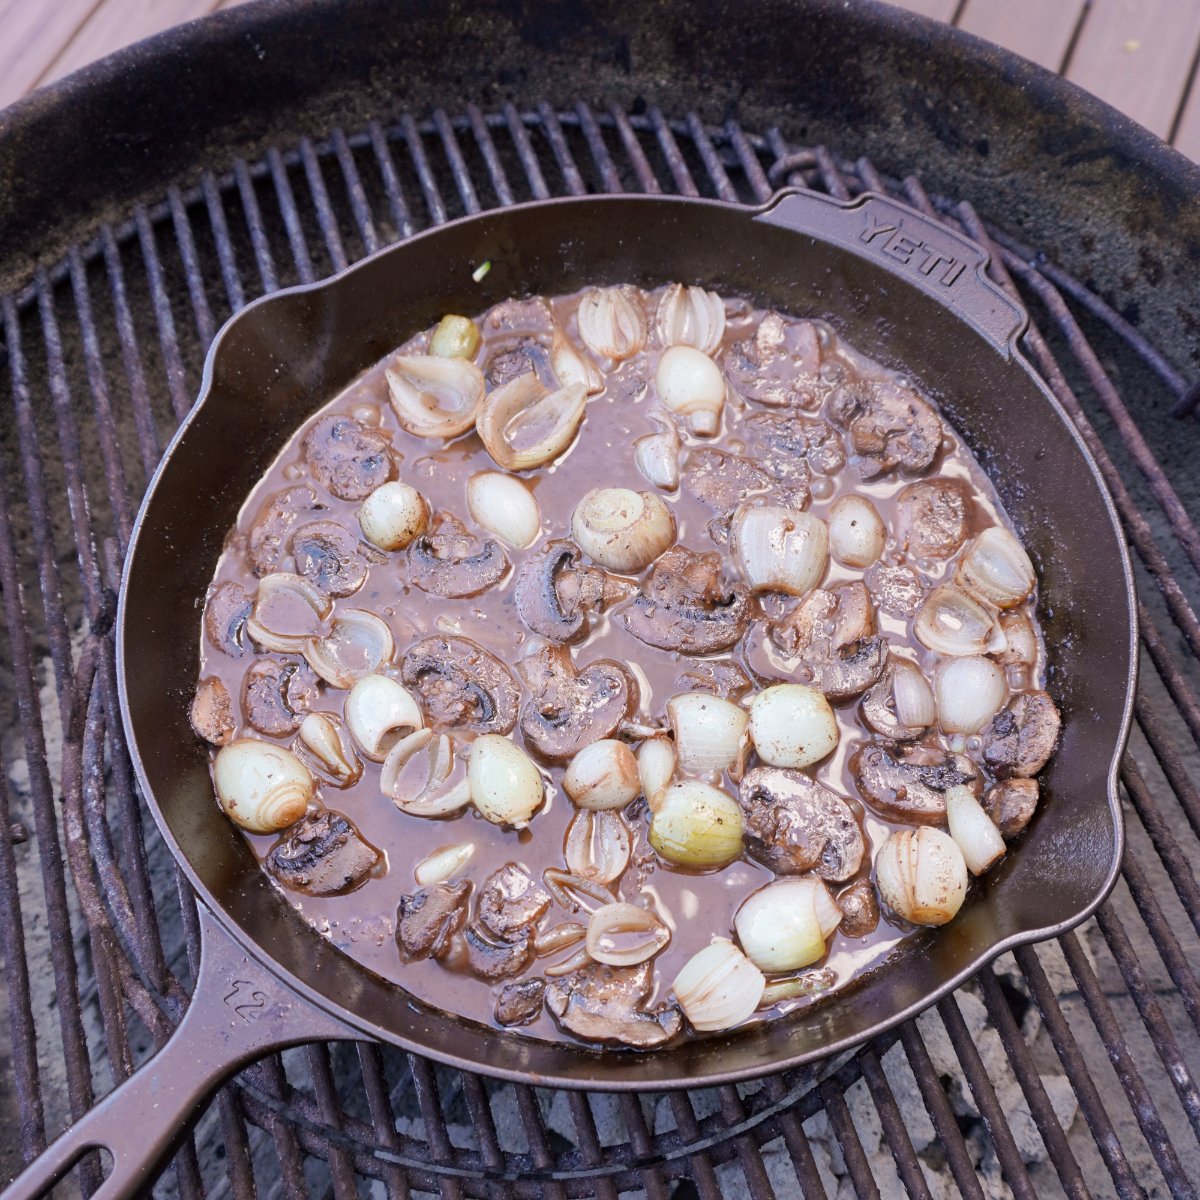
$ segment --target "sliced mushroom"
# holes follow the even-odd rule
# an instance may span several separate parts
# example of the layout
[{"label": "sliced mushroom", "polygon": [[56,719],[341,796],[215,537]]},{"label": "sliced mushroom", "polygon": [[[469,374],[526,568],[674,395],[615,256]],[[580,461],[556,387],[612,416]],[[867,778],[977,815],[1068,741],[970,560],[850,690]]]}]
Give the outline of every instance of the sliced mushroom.
[{"label": "sliced mushroom", "polygon": [[962,784],[977,786],[978,772],[969,758],[934,747],[921,746],[907,749],[893,749],[879,743],[868,742],[852,755],[848,765],[863,800],[883,816],[907,822],[937,824],[945,820],[945,793],[948,788]]},{"label": "sliced mushroom", "polygon": [[611,577],[599,567],[582,565],[582,553],[575,543],[565,538],[546,542],[522,567],[516,581],[515,600],[521,619],[532,632],[553,641],[571,643],[581,640],[590,632],[590,617],[627,596],[632,588],[626,582]]},{"label": "sliced mushroom", "polygon": [[235,723],[232,701],[224,684],[218,676],[208,676],[198,683],[190,711],[190,722],[194,731],[202,738],[214,745],[223,746],[232,739],[235,729]]},{"label": "sliced mushroom", "polygon": [[529,1024],[541,1014],[546,983],[543,979],[535,978],[506,984],[501,990],[497,998],[495,1009],[495,1019],[497,1024],[507,1027],[516,1027]]},{"label": "sliced mushroom", "polygon": [[268,736],[281,737],[298,729],[310,707],[318,699],[319,685],[316,675],[306,663],[290,658],[274,659],[261,658],[252,663],[244,677],[242,707],[248,722],[255,730]]},{"label": "sliced mushroom", "polygon": [[998,778],[1035,776],[1045,765],[1053,753],[1060,733],[1061,719],[1055,703],[1045,691],[1036,691],[1015,696],[993,719],[983,733],[983,760]]},{"label": "sliced mushroom", "polygon": [[680,691],[706,691],[730,701],[737,701],[754,689],[755,683],[738,664],[731,660],[701,660],[690,665],[676,677],[674,686]]},{"label": "sliced mushroom", "polygon": [[767,492],[772,484],[771,476],[748,458],[717,449],[701,448],[692,450],[688,453],[682,474],[682,486],[684,490],[719,513],[730,512],[747,498]]},{"label": "sliced mushroom", "polygon": [[478,903],[478,916],[480,923],[499,938],[510,939],[515,935],[530,931],[545,914],[551,903],[550,893],[523,868],[513,863],[508,863],[494,872],[485,882],[481,890]]},{"label": "sliced mushroom", "polygon": [[519,974],[527,968],[535,956],[532,940],[527,932],[520,932],[510,940],[493,937],[487,930],[471,924],[464,932],[468,966],[471,972],[481,979],[492,981],[510,978]]},{"label": "sliced mushroom", "polygon": [[753,338],[736,344],[722,356],[722,365],[731,386],[746,399],[774,407],[791,406],[812,410],[820,405],[819,373],[821,362],[821,350],[817,327],[810,322],[793,320],[771,312],[760,322]]},{"label": "sliced mushroom", "polygon": [[546,645],[520,661],[520,671],[531,694],[521,711],[521,731],[529,749],[544,760],[553,763],[566,762],[592,742],[612,737],[620,725],[636,708],[639,694],[636,680],[626,667],[612,660],[598,660],[577,671],[567,646]]},{"label": "sliced mushroom", "polygon": [[931,465],[940,446],[943,434],[941,421],[933,407],[916,390],[893,379],[858,382],[841,386],[829,395],[828,412],[835,423],[847,431],[852,449],[860,458],[858,469],[863,478],[874,478],[898,466],[909,472],[923,471]]},{"label": "sliced mushroom", "polygon": [[839,927],[847,937],[858,938],[865,937],[874,931],[878,924],[879,918],[878,902],[874,887],[869,879],[861,879],[851,884],[837,895],[837,903],[843,915]]},{"label": "sliced mushroom", "polygon": [[960,549],[970,532],[973,504],[967,486],[960,480],[949,478],[931,478],[911,483],[901,490],[897,498],[897,519],[895,533],[900,547],[915,558],[942,560],[949,558]]},{"label": "sliced mushroom", "polygon": [[206,604],[204,618],[205,632],[211,644],[232,657],[241,657],[248,652],[244,642],[245,624],[254,608],[254,600],[239,583],[228,580],[219,584],[211,593]]},{"label": "sliced mushroom", "polygon": [[717,552],[697,553],[677,544],[666,551],[655,563],[643,590],[619,616],[631,634],[648,645],[696,655],[714,654],[729,649],[740,640],[749,625],[754,609],[748,590],[741,584],[726,584],[722,575],[722,559]]},{"label": "sliced mushroom", "polygon": [[397,913],[397,940],[403,959],[412,960],[430,957],[440,958],[449,950],[453,936],[461,929],[466,919],[471,883],[467,879],[452,883],[441,883],[401,897]]},{"label": "sliced mushroom", "polygon": [[866,847],[861,827],[849,802],[799,771],[760,767],[747,772],[740,785],[739,800],[744,815],[747,852],[777,874],[796,874],[813,871],[823,879],[836,882],[850,878],[860,870]]},{"label": "sliced mushroom", "polygon": [[262,577],[291,567],[286,560],[288,544],[294,527],[309,514],[327,510],[328,505],[320,500],[315,489],[310,484],[299,484],[276,493],[267,500],[249,532],[247,551],[247,559],[256,576]]},{"label": "sliced mushroom", "polygon": [[889,615],[905,619],[914,617],[920,609],[925,598],[925,589],[917,573],[905,566],[876,563],[866,572],[865,581],[878,608]]},{"label": "sliced mushroom", "polygon": [[448,598],[461,598],[475,596],[497,583],[509,569],[509,561],[501,545],[494,539],[483,540],[472,534],[458,518],[448,513],[439,513],[434,517],[432,529],[415,540],[408,549],[409,576],[412,583],[423,591]]},{"label": "sliced mushroom", "polygon": [[486,379],[491,388],[499,389],[521,377],[536,372],[537,365],[533,352],[538,344],[531,339],[521,339],[519,344],[510,348],[498,350],[489,357],[486,367]]},{"label": "sliced mushroom", "polygon": [[267,871],[285,887],[312,895],[339,895],[355,890],[365,882],[380,860],[380,852],[364,840],[353,824],[343,815],[330,809],[306,817],[291,829],[269,852],[265,861]]},{"label": "sliced mushroom", "polygon": [[389,437],[382,430],[365,426],[347,415],[329,415],[316,422],[305,437],[303,445],[307,463],[316,480],[336,497],[346,500],[362,500],[396,473]]},{"label": "sliced mushroom", "polygon": [[291,547],[297,573],[326,595],[340,597],[351,595],[363,585],[372,564],[386,561],[385,556],[363,543],[337,521],[325,520],[307,524],[296,531],[292,538]]},{"label": "sliced mushroom", "polygon": [[509,733],[516,724],[520,700],[519,684],[512,672],[492,654],[469,638],[438,638],[423,639],[411,647],[403,659],[401,674],[404,684],[420,693],[422,711],[433,728],[470,728],[486,733]]},{"label": "sliced mushroom", "polygon": [[810,471],[825,475],[832,475],[841,470],[846,462],[845,448],[840,434],[826,421],[792,411],[772,411],[750,413],[742,424],[747,443],[747,453],[777,479],[789,482],[794,478],[807,484]]},{"label": "sliced mushroom", "polygon": [[1039,786],[1036,780],[1031,778],[1013,778],[996,783],[983,795],[982,806],[997,827],[1002,837],[1009,839],[1016,837],[1027,825],[1035,812],[1039,797]]},{"label": "sliced mushroom", "polygon": [[620,1043],[641,1048],[651,1048],[676,1037],[682,1026],[682,1017],[675,1006],[661,1006],[648,1010],[643,1007],[651,994],[652,964],[645,962],[633,967],[614,967],[595,963],[548,985],[545,994],[546,1007],[564,1029],[587,1041]]}]

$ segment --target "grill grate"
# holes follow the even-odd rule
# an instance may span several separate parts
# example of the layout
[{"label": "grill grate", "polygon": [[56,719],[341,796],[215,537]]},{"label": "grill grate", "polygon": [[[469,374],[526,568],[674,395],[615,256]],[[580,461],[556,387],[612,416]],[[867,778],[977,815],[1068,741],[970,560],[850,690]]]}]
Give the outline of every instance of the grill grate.
[{"label": "grill grate", "polygon": [[[1030,356],[1082,430],[1112,488],[1136,558],[1142,602],[1143,679],[1124,773],[1130,841],[1120,884],[1095,921],[1059,940],[1007,956],[921,1018],[839,1060],[746,1085],[668,1095],[585,1095],[495,1083],[377,1045],[315,1045],[267,1058],[223,1091],[160,1184],[163,1193],[353,1197],[372,1179],[390,1196],[895,1196],[1193,1196],[1200,1173],[1200,987],[1193,964],[1200,961],[1200,794],[1196,786],[1200,628],[1194,609],[1200,552],[1182,465],[1197,439],[1188,412],[1186,382],[1123,317],[1032,249],[983,224],[969,207],[926,195],[917,179],[882,179],[869,162],[841,163],[827,150],[661,114],[594,110],[581,103],[570,111],[443,112],[278,149],[166,195],[39,272],[21,294],[0,298],[4,329],[0,399],[0,564],[4,633],[0,643],[0,832],[0,933],[4,970],[4,1170],[11,1174],[167,1038],[185,1008],[199,940],[194,900],[136,800],[116,703],[112,624],[119,567],[140,493],[197,386],[205,349],[222,320],[258,294],[319,277],[421,228],[492,206],[558,194],[635,189],[756,202],[794,181],[846,198],[865,189],[889,191],[991,244],[995,276],[1031,309]],[[87,1194],[101,1177],[94,1155],[76,1176]]]}]

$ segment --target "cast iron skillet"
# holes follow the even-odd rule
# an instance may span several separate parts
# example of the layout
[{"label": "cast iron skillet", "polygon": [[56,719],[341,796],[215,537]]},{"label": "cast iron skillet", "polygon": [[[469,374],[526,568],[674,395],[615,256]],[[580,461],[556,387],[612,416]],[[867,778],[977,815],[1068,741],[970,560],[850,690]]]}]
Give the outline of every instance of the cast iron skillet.
[{"label": "cast iron skillet", "polygon": [[[617,1090],[695,1086],[744,1079],[841,1051],[917,1013],[1007,948],[1061,933],[1093,912],[1114,883],[1124,840],[1115,779],[1132,703],[1136,636],[1131,573],[1117,519],[1094,464],[1065,415],[1016,348],[1027,317],[984,273],[985,251],[906,207],[876,195],[842,203],[809,192],[787,192],[758,210],[693,199],[641,196],[565,199],[512,207],[455,222],[390,248],[324,283],[284,291],[251,305],[226,325],[208,355],[200,398],[164,456],[139,516],[126,562],[118,630],[124,722],[142,790],[163,836],[199,895],[204,943],[195,997],[173,1040],[69,1131],[13,1185],[13,1196],[33,1195],[59,1177],[87,1147],[106,1146],[116,1161],[101,1195],[125,1195],[141,1185],[213,1087],[266,1050],[317,1038],[377,1038],[459,1067],[526,1082]],[[270,885],[240,836],[214,803],[206,749],[188,727],[188,704],[198,667],[200,601],[243,500],[299,424],[361,371],[448,311],[475,313],[512,294],[567,292],[587,284],[627,281],[651,286],[678,278],[799,314],[825,315],[858,349],[910,372],[925,385],[991,476],[1037,567],[1050,661],[1050,688],[1063,710],[1064,740],[1045,778],[1047,798],[1015,853],[983,880],[953,924],[911,939],[891,961],[827,1002],[751,1030],[704,1038],[645,1055],[533,1041],[429,1009],[367,971],[310,930]],[[492,269],[476,284],[471,271],[486,260]]]}]

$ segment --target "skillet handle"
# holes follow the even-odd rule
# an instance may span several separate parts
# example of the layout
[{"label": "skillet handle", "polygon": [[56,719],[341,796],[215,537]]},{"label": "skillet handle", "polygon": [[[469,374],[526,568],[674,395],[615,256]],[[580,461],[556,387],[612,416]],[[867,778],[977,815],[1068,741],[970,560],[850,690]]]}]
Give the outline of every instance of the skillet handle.
[{"label": "skillet handle", "polygon": [[112,1159],[111,1170],[94,1195],[95,1200],[111,1200],[148,1194],[163,1161],[180,1141],[212,1093],[242,1067],[271,1051],[315,1039],[350,1039],[362,1036],[303,998],[250,957],[201,904],[201,954],[198,978],[187,1012],[171,1039],[146,1063],[66,1131],[16,1178],[4,1194],[4,1200],[31,1200],[47,1193],[90,1149],[106,1150]]},{"label": "skillet handle", "polygon": [[990,255],[979,244],[906,205],[877,193],[865,193],[849,201],[840,201],[826,195],[804,189],[790,189],[778,193],[755,219],[831,242],[867,260],[874,261],[957,314],[1009,358],[1016,338],[1024,331],[1029,319],[1025,310],[985,274]]}]

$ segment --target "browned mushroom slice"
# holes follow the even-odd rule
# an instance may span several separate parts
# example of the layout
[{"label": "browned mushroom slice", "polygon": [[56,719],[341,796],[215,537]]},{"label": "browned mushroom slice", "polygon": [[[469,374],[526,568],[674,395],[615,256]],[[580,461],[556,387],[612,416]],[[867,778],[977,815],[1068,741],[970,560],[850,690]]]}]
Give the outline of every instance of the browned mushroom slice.
[{"label": "browned mushroom slice", "polygon": [[401,673],[403,683],[418,692],[427,721],[435,729],[468,728],[487,733],[509,733],[516,724],[520,700],[520,689],[516,677],[502,662],[474,641],[461,637],[441,638],[426,638],[413,645],[403,659]]},{"label": "browned mushroom slice", "polygon": [[983,734],[983,755],[985,764],[1001,779],[1012,776],[1032,777],[1042,769],[1053,753],[1059,736],[1061,721],[1056,705],[1045,691],[1036,691],[1015,696],[994,718]]},{"label": "browned mushroom slice", "polygon": [[682,474],[682,487],[690,494],[717,512],[733,511],[744,499],[767,492],[772,483],[772,477],[749,459],[736,454],[709,448],[692,449],[688,454]]},{"label": "browned mushroom slice", "polygon": [[859,457],[858,469],[862,478],[873,478],[899,466],[910,472],[923,471],[931,465],[940,446],[943,432],[941,422],[932,406],[918,392],[892,379],[845,384],[830,394],[828,413],[836,424],[847,431],[852,449]]},{"label": "browned mushroom slice", "polygon": [[249,532],[247,548],[247,560],[255,575],[260,577],[290,568],[287,558],[287,548],[293,529],[310,514],[327,510],[328,505],[320,500],[315,489],[310,484],[300,484],[273,494],[265,503]]},{"label": "browned mushroom slice", "polygon": [[599,567],[582,565],[582,553],[575,543],[565,538],[546,542],[522,567],[515,585],[515,598],[520,618],[532,632],[554,641],[572,643],[582,639],[590,632],[590,616],[629,595],[630,585],[611,577]]},{"label": "browned mushroom slice", "polygon": [[615,967],[597,963],[554,981],[545,990],[546,1007],[564,1029],[587,1041],[620,1043],[641,1048],[651,1048],[676,1037],[682,1026],[681,1014],[675,1006],[661,1006],[647,1011],[644,1006],[650,994],[652,981],[651,964],[647,962],[633,967]]},{"label": "browned mushroom slice", "polygon": [[291,546],[297,573],[326,595],[340,597],[351,595],[363,585],[372,564],[386,561],[385,556],[367,546],[336,521],[325,520],[304,525],[293,536]]},{"label": "browned mushroom slice", "polygon": [[843,914],[839,927],[846,936],[856,938],[864,937],[874,931],[879,922],[879,909],[874,887],[869,880],[863,879],[851,884],[837,895],[837,903]]},{"label": "browned mushroom slice", "polygon": [[266,870],[285,887],[312,895],[337,895],[353,891],[365,882],[381,859],[378,850],[363,839],[353,824],[343,815],[330,809],[305,818],[289,830],[270,850],[265,861]]},{"label": "browned mushroom slice", "polygon": [[550,893],[523,868],[513,863],[508,863],[493,873],[483,885],[479,897],[478,918],[484,927],[499,938],[509,938],[524,931],[529,931],[545,914],[551,903]]},{"label": "browned mushroom slice", "polygon": [[458,518],[448,513],[439,513],[434,518],[431,530],[414,540],[408,551],[409,574],[412,583],[426,592],[449,598],[461,598],[475,596],[492,586],[505,574],[509,566],[508,558],[498,542],[492,539],[483,540],[472,534]]},{"label": "browned mushroom slice", "polygon": [[305,662],[289,658],[275,659],[262,658],[252,663],[245,676],[243,684],[242,706],[248,722],[257,732],[277,737],[293,732],[302,723],[304,716],[318,697],[319,685],[316,675]]},{"label": "browned mushroom slice", "polygon": [[554,763],[566,762],[590,743],[613,736],[620,725],[636,708],[639,693],[636,681],[626,667],[612,660],[596,660],[580,671],[576,669],[567,646],[546,645],[520,662],[520,671],[531,694],[521,711],[521,731],[528,749],[546,761]]},{"label": "browned mushroom slice", "polygon": [[528,1024],[537,1018],[542,1011],[545,982],[540,977],[506,984],[499,993],[495,1007],[495,1019],[497,1024],[508,1027],[516,1027]]},{"label": "browned mushroom slice", "polygon": [[464,934],[468,965],[471,972],[481,979],[492,981],[511,978],[525,970],[534,959],[534,950],[531,938],[526,932],[517,933],[511,940],[496,938],[487,930],[471,924],[465,929]]},{"label": "browned mushroom slice", "polygon": [[865,850],[864,836],[854,811],[845,799],[798,771],[759,767],[747,772],[739,787],[739,800],[745,819],[745,837],[748,854],[778,874],[796,874],[813,871],[825,880],[839,882],[849,878],[860,870]]},{"label": "browned mushroom slice", "polygon": [[741,584],[728,584],[723,580],[721,556],[715,551],[699,554],[679,544],[667,550],[655,563],[643,590],[619,616],[631,634],[647,644],[655,647],[697,655],[715,654],[730,648],[740,640],[749,625],[754,609],[748,590]]},{"label": "browned mushroom slice", "polygon": [[397,913],[397,941],[402,957],[408,960],[442,956],[449,950],[453,936],[461,929],[466,919],[471,883],[467,879],[452,883],[441,883],[401,897]]},{"label": "browned mushroom slice", "polygon": [[821,349],[817,329],[811,322],[792,320],[771,312],[760,322],[753,338],[733,345],[723,356],[722,363],[727,379],[734,389],[747,399],[771,406],[795,406],[810,410],[819,406],[821,394],[818,377],[821,363]]},{"label": "browned mushroom slice", "polygon": [[253,611],[254,599],[239,583],[227,580],[218,585],[212,592],[207,601],[204,617],[205,632],[210,642],[225,653],[233,657],[241,657],[248,652],[243,640],[245,623]]},{"label": "browned mushroom slice", "polygon": [[730,660],[700,660],[690,665],[675,678],[675,688],[680,691],[706,691],[727,700],[737,701],[754,689],[755,683],[738,664]]},{"label": "browned mushroom slice", "polygon": [[943,560],[955,554],[964,543],[970,531],[973,513],[973,504],[968,488],[962,481],[951,478],[931,478],[910,483],[897,496],[897,516],[895,532],[900,548],[916,558]]},{"label": "browned mushroom slice", "polygon": [[1009,840],[1022,832],[1032,818],[1039,799],[1039,786],[1037,780],[1030,778],[1014,778],[999,782],[988,789],[983,798],[982,805],[997,827],[1002,837]]},{"label": "browned mushroom slice", "polygon": [[303,445],[307,463],[317,481],[336,497],[345,500],[361,500],[395,475],[395,467],[390,440],[383,430],[367,427],[346,415],[329,415],[316,422],[305,437]]},{"label": "browned mushroom slice", "polygon": [[846,464],[846,453],[840,434],[826,421],[791,411],[751,413],[744,421],[743,430],[746,437],[748,455],[778,479],[790,482],[793,476],[807,484],[810,471],[830,476],[841,470]]},{"label": "browned mushroom slice", "polygon": [[976,785],[979,776],[974,765],[965,755],[952,754],[937,747],[920,746],[894,751],[881,743],[868,742],[852,755],[848,764],[862,798],[872,809],[887,817],[913,823],[941,823],[945,818],[945,793],[948,788],[961,784]]},{"label": "browned mushroom slice", "polygon": [[224,684],[219,677],[211,676],[201,680],[197,686],[190,712],[190,722],[195,732],[202,738],[215,745],[224,745],[231,740],[235,727],[232,701]]},{"label": "browned mushroom slice", "polygon": [[918,575],[908,567],[876,563],[867,572],[864,578],[870,592],[879,609],[890,615],[902,618],[911,618],[916,616],[925,598],[925,589]]}]

